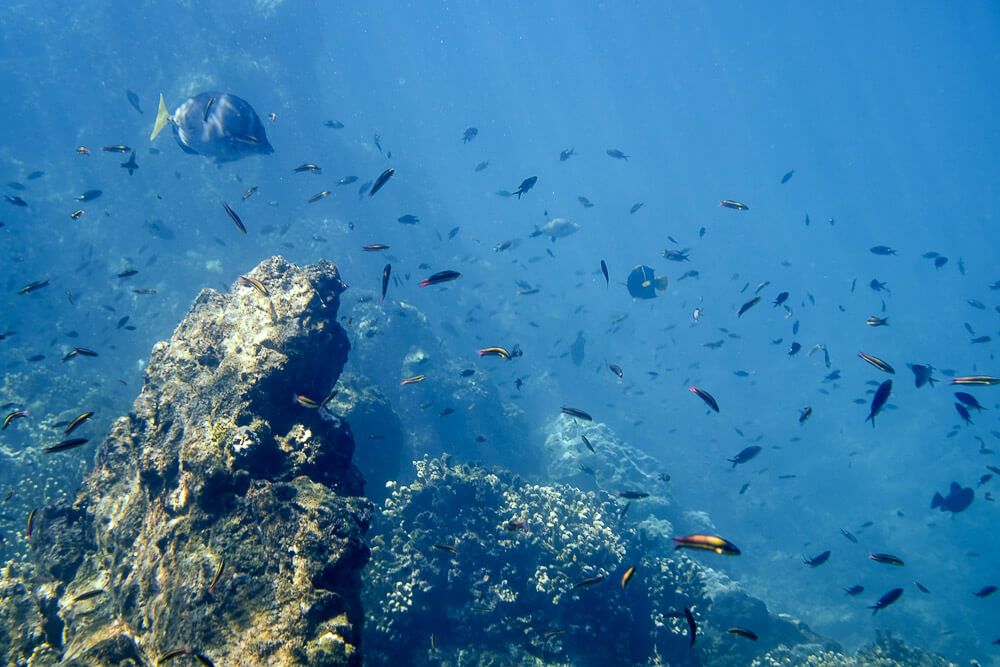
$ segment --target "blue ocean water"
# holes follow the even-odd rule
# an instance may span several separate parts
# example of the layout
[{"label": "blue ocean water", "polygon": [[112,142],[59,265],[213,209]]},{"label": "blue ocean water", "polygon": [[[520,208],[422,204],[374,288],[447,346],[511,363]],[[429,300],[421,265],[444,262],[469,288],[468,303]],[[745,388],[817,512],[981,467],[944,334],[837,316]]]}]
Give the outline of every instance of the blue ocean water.
[{"label": "blue ocean water", "polygon": [[[322,3],[261,1],[224,3],[9,3],[0,9],[4,121],[0,126],[0,183],[28,206],[0,202],[3,268],[0,402],[31,413],[2,432],[8,487],[16,490],[2,548],[9,559],[24,553],[16,537],[26,509],[74,492],[93,451],[51,462],[27,451],[54,433],[43,429],[88,407],[96,412],[91,438],[130,406],[152,343],[168,336],[202,287],[224,288],[261,259],[278,253],[299,264],[330,258],[353,287],[377,291],[386,256],[361,252],[363,243],[387,243],[396,277],[387,298],[412,301],[471,364],[483,345],[520,345],[525,356],[487,374],[540,431],[564,404],[582,407],[668,467],[677,503],[706,513],[746,554],[722,567],[747,590],[847,646],[860,646],[882,629],[956,660],[996,661],[1000,596],[978,599],[971,593],[1000,580],[995,474],[1000,436],[995,386],[968,388],[986,408],[965,425],[955,408],[951,376],[996,374],[1000,311],[993,191],[1000,176],[996,122],[1000,11],[989,3],[694,4],[630,3]],[[263,120],[275,154],[223,164],[182,152],[168,132],[148,142],[160,92],[172,110],[190,95],[210,90],[232,92],[251,103]],[[893,394],[873,426],[866,419],[875,385],[890,377],[856,357],[860,350],[893,364]],[[623,283],[638,263],[670,281],[654,300],[632,300]],[[972,506],[953,517],[930,509],[931,497],[955,481],[976,491]],[[901,604],[873,618],[865,606],[897,584],[908,591]],[[574,234],[554,241],[531,232],[557,216],[580,225]],[[418,289],[418,279],[447,268],[464,274],[447,289]],[[391,165],[397,174],[376,197],[358,196],[359,188]],[[915,388],[910,363],[933,365],[939,385]],[[764,447],[758,458],[735,469],[725,460],[753,443]],[[130,155],[100,150],[120,143],[134,149],[139,168],[132,176],[119,165]],[[904,570],[870,563],[867,552],[890,552],[905,560]],[[721,406],[715,415],[687,390],[693,385],[711,392]],[[221,208],[223,200],[236,208],[249,232],[241,236]],[[520,198],[498,195],[534,175],[538,184]],[[830,562],[813,570],[800,560],[830,549]],[[859,582],[867,589],[862,599],[846,598],[840,588]],[[580,365],[567,353],[581,334],[586,341]],[[322,165],[323,175],[292,172],[306,161]],[[100,354],[61,361],[75,345]],[[668,261],[662,251],[686,249],[690,261]],[[736,316],[762,283],[760,304]],[[746,212],[718,206],[724,198],[746,203]],[[93,202],[74,199],[89,188],[103,191]],[[49,285],[27,295],[18,290],[41,279]],[[866,325],[868,316],[889,317],[885,328]],[[129,104],[126,90],[137,93],[141,113]],[[771,305],[786,290],[786,307]]]}]

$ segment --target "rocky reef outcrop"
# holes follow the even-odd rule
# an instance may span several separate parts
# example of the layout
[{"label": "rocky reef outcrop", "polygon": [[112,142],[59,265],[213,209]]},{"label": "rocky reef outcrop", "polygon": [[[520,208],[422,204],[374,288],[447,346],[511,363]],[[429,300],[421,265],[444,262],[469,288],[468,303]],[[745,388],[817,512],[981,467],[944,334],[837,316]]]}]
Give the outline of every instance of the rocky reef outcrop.
[{"label": "rocky reef outcrop", "polygon": [[358,665],[361,626],[360,573],[370,555],[363,539],[373,513],[359,471],[352,461],[354,441],[349,425],[333,411],[320,408],[343,368],[350,346],[336,318],[344,287],[335,266],[325,262],[300,268],[274,257],[260,264],[227,294],[204,289],[170,340],[154,346],[143,387],[129,415],[119,418],[98,451],[96,463],[74,501],[39,509],[30,542],[33,572],[20,576],[8,571],[0,582],[6,616],[3,631],[19,636],[6,645],[3,659],[11,664],[152,665],[174,650],[219,664]]}]

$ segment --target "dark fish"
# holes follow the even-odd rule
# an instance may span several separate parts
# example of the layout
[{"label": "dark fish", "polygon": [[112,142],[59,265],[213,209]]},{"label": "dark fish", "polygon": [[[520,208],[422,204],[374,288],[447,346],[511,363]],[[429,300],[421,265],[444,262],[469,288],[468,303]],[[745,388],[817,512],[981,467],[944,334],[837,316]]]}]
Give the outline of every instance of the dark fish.
[{"label": "dark fish", "polygon": [[690,248],[685,248],[681,250],[675,250],[665,249],[662,254],[663,257],[668,260],[677,262],[690,261],[688,253],[690,252]]},{"label": "dark fish", "polygon": [[478,173],[486,169],[489,165],[489,161],[482,161],[475,166],[474,171]]},{"label": "dark fish", "polygon": [[127,89],[126,92],[126,96],[129,103],[135,110],[141,114],[144,114],[140,106],[140,102],[139,98],[137,94],[131,90]]},{"label": "dark fish", "polygon": [[615,364],[609,364],[608,367],[619,379],[623,379],[623,369],[619,365]]},{"label": "dark fish", "polygon": [[751,308],[761,301],[761,297],[757,296],[744,303],[738,310],[738,317],[740,317]]},{"label": "dark fish", "polygon": [[675,538],[673,538],[674,546],[674,550],[685,548],[712,551],[720,555],[740,555],[741,551],[732,543],[718,536],[699,534],[694,534]]},{"label": "dark fish", "polygon": [[914,580],[914,582],[913,582],[918,589],[922,592],[929,595],[930,591],[925,586],[918,581]]},{"label": "dark fish", "polygon": [[242,200],[245,201],[254,195],[258,190],[258,186],[253,186],[245,191],[242,195]]},{"label": "dark fish", "polygon": [[342,129],[345,127],[343,123],[339,121],[333,120],[327,120],[322,124],[326,127],[333,129]]},{"label": "dark fish", "polygon": [[28,206],[27,202],[20,197],[15,195],[4,195],[6,201],[11,204],[15,206],[22,207],[26,207]]},{"label": "dark fish", "polygon": [[248,102],[232,94],[215,92],[205,92],[187,100],[171,115],[161,94],[155,123],[150,138],[151,142],[169,124],[172,128],[177,142],[185,153],[215,158],[218,163],[236,160],[252,155],[273,153],[273,148],[268,141],[265,129],[259,117]]},{"label": "dark fish", "polygon": [[811,567],[816,567],[825,563],[829,558],[831,554],[831,550],[827,550],[811,558],[803,558],[803,562]]},{"label": "dark fish", "polygon": [[[757,634],[748,629],[740,627],[732,627],[727,629],[727,633],[742,637],[756,642],[759,638]],[[789,172],[789,175],[795,172]]]},{"label": "dark fish", "polygon": [[119,279],[131,277],[137,274],[138,270],[130,268],[122,271],[116,274],[116,277],[121,278]]},{"label": "dark fish", "polygon": [[971,338],[970,343],[975,344],[987,343],[991,341],[991,337],[987,335],[983,335],[972,339]]},{"label": "dark fish", "polygon": [[103,146],[101,151],[123,154],[128,153],[133,151],[129,146],[125,145],[110,145],[108,146]]},{"label": "dark fish", "polygon": [[392,177],[395,173],[395,168],[387,168],[378,176],[368,192],[368,196],[371,197],[375,195]]},{"label": "dark fish", "polygon": [[74,597],[73,600],[75,602],[80,602],[97,597],[97,596],[108,593],[103,589],[98,588],[87,591]]},{"label": "dark fish", "polygon": [[475,374],[475,370],[473,369],[463,369],[460,373],[461,378],[462,377],[469,377]]},{"label": "dark fish", "polygon": [[48,454],[69,450],[86,444],[90,440],[82,438],[70,438],[48,447],[43,448],[43,453]]},{"label": "dark fish", "polygon": [[1000,384],[1000,378],[986,375],[975,375],[973,376],[968,376],[956,377],[951,380],[949,384],[956,385],[990,386]]},{"label": "dark fish", "polygon": [[26,186],[21,183],[14,181],[9,181],[6,186],[16,191],[24,191],[27,189]]},{"label": "dark fish", "polygon": [[350,176],[345,176],[341,178],[337,181],[337,185],[343,186],[352,184],[358,180],[358,176],[348,175]]},{"label": "dark fish", "polygon": [[985,409],[974,396],[965,392],[955,392],[955,397],[962,403],[970,408],[981,411]]},{"label": "dark fish", "polygon": [[607,149],[606,152],[607,155],[615,159],[623,160],[627,161],[630,156],[625,154],[620,150],[616,149]]},{"label": "dark fish", "polygon": [[854,585],[850,587],[843,589],[847,595],[851,596],[855,596],[861,593],[865,590],[863,585]]},{"label": "dark fish", "polygon": [[934,259],[934,265],[936,269],[940,269],[948,262],[948,258],[943,256],[939,256]]},{"label": "dark fish", "polygon": [[446,282],[455,280],[461,276],[459,272],[451,270],[446,270],[434,274],[420,282],[419,285],[421,288]]},{"label": "dark fish", "polygon": [[623,498],[629,500],[635,500],[647,498],[650,494],[645,492],[637,491],[617,491],[615,495],[620,498]]},{"label": "dark fish", "polygon": [[866,323],[868,325],[874,327],[889,326],[888,317],[884,318],[880,318],[873,315],[867,318]]},{"label": "dark fish", "polygon": [[845,529],[841,528],[840,531],[847,539],[854,543],[858,543],[858,540],[852,533]]},{"label": "dark fish", "polygon": [[970,506],[974,499],[974,490],[970,487],[963,487],[956,482],[952,482],[947,496],[943,496],[939,493],[935,492],[931,504],[931,509],[939,508],[943,512],[959,513],[965,510]]},{"label": "dark fish", "polygon": [[405,214],[397,219],[397,222],[404,224],[408,224],[413,225],[418,224],[420,220],[418,216],[411,214]]},{"label": "dark fish", "polygon": [[102,191],[97,189],[92,189],[84,192],[76,197],[75,199],[82,202],[86,202],[94,200],[102,195]]},{"label": "dark fish", "polygon": [[762,447],[755,445],[745,448],[732,458],[726,460],[732,463],[734,468],[738,465],[746,463],[753,459],[762,451]]},{"label": "dark fish", "polygon": [[43,288],[49,285],[49,279],[44,279],[46,280],[35,281],[24,286],[18,292],[19,295],[28,294]]},{"label": "dark fish", "polygon": [[734,200],[726,199],[720,200],[719,206],[739,211],[746,211],[750,208],[745,204],[741,202]]},{"label": "dark fish", "polygon": [[697,387],[691,386],[689,390],[703,400],[710,408],[716,412],[720,412],[718,403],[714,397],[706,391],[703,390]]},{"label": "dark fish", "polygon": [[16,420],[27,417],[29,413],[23,410],[16,410],[6,415],[4,419],[2,426],[2,430],[4,430],[12,423]]},{"label": "dark fish", "polygon": [[596,454],[596,452],[594,448],[589,440],[585,435],[581,435],[582,440],[585,445],[591,452]]},{"label": "dark fish", "polygon": [[636,202],[630,209],[630,214],[633,214],[640,210],[644,205],[644,202]]},{"label": "dark fish", "polygon": [[973,593],[973,595],[980,598],[984,598],[990,596],[998,590],[998,587],[994,585],[986,585],[979,590]]},{"label": "dark fish", "polygon": [[322,191],[310,197],[307,201],[307,203],[314,203],[329,196],[332,193],[329,191]]},{"label": "dark fish", "polygon": [[934,369],[930,365],[912,364],[908,364],[915,377],[915,386],[919,388],[928,383],[933,387],[934,383],[938,380],[932,377],[932,373]]},{"label": "dark fish", "polygon": [[43,176],[46,173],[43,171],[33,171],[26,176],[26,180],[35,180]]},{"label": "dark fish", "polygon": [[585,208],[590,208],[594,206],[594,205],[587,197],[583,196],[578,196],[577,198],[581,205]]},{"label": "dark fish", "polygon": [[35,515],[36,517],[37,508],[33,508],[29,513],[27,520],[26,529],[26,539],[30,542],[33,533],[34,521]]},{"label": "dark fish", "polygon": [[64,431],[64,435],[69,435],[80,426],[90,419],[95,414],[91,411],[82,413],[73,419],[66,427]]},{"label": "dark fish", "polygon": [[303,163],[295,168],[292,173],[302,173],[306,172],[318,174],[322,174],[322,168],[318,165],[314,163]]},{"label": "dark fish", "polygon": [[605,260],[602,259],[600,262],[601,269],[604,276],[606,280],[606,287],[609,287],[609,274],[607,266]]},{"label": "dark fish", "polygon": [[791,170],[786,173],[785,173],[781,179],[780,184],[784,184],[788,182],[793,176],[795,174],[795,170]]},{"label": "dark fish", "polygon": [[454,239],[457,234],[459,233],[460,229],[461,228],[456,226],[449,231],[447,239],[450,240]]},{"label": "dark fish", "polygon": [[873,366],[882,371],[889,374],[896,374],[892,366],[886,362],[878,358],[860,351],[858,356]]},{"label": "dark fish", "polygon": [[801,425],[813,414],[813,410],[810,406],[806,406],[800,410],[800,415],[798,421]]},{"label": "dark fish", "polygon": [[875,604],[869,607],[869,608],[873,609],[873,615],[875,615],[878,611],[887,607],[897,601],[901,597],[904,592],[902,588],[895,588],[882,595]]},{"label": "dark fish", "polygon": [[223,206],[227,214],[235,225],[242,233],[246,234],[247,230],[244,224],[236,212],[225,202],[223,202]]},{"label": "dark fish", "polygon": [[120,163],[120,167],[127,170],[130,176],[134,174],[134,173],[139,167],[135,159],[135,153],[134,150],[131,154],[129,159],[125,162]]},{"label": "dark fish", "polygon": [[478,135],[478,129],[474,127],[468,127],[463,134],[462,141],[463,143],[467,143],[475,139]]},{"label": "dark fish", "polygon": [[774,307],[784,304],[787,300],[789,296],[789,292],[785,291],[787,292],[782,292],[777,295],[776,299],[772,302]]},{"label": "dark fish", "polygon": [[592,421],[591,415],[584,411],[573,407],[564,406],[560,408],[562,413],[585,421]]},{"label": "dark fish", "polygon": [[801,348],[801,344],[796,341],[791,345],[787,354],[789,356],[793,356],[799,352]]},{"label": "dark fish", "polygon": [[967,302],[971,307],[981,310],[985,310],[986,306],[980,301],[976,299],[968,299]]},{"label": "dark fish", "polygon": [[537,181],[538,176],[533,176],[523,180],[518,188],[512,193],[506,196],[508,196],[516,194],[519,200],[521,195],[526,193],[533,188]]},{"label": "dark fish", "polygon": [[456,411],[452,408],[449,407],[444,409],[438,415],[442,417],[447,416],[452,414]]},{"label": "dark fish", "polygon": [[871,420],[874,429],[875,425],[875,418],[885,405],[892,390],[892,380],[885,380],[878,388],[873,396],[870,408],[870,413],[865,421]]},{"label": "dark fish", "polygon": [[967,408],[961,403],[955,403],[954,405],[956,409],[960,416],[967,425],[973,424],[970,413]]},{"label": "dark fish", "polygon": [[574,589],[592,586],[598,584],[602,582],[606,579],[606,575],[597,575],[582,580],[574,584],[572,587]]},{"label": "dark fish", "polygon": [[560,152],[560,161],[566,161],[576,153],[574,147],[569,149],[565,149]]},{"label": "dark fish", "polygon": [[870,253],[883,256],[888,256],[897,255],[896,251],[892,248],[887,246],[882,245],[878,245],[870,248]]},{"label": "dark fish", "polygon": [[904,562],[898,557],[892,554],[884,553],[869,553],[868,558],[875,562],[883,564],[888,564],[896,566],[903,566]]},{"label": "dark fish", "polygon": [[386,264],[383,270],[382,275],[381,302],[383,302],[386,294],[389,281],[391,274],[391,264]]},{"label": "dark fish", "polygon": [[874,291],[884,291],[890,294],[891,293],[887,286],[887,282],[880,282],[876,279],[873,278],[869,284],[870,288]]}]

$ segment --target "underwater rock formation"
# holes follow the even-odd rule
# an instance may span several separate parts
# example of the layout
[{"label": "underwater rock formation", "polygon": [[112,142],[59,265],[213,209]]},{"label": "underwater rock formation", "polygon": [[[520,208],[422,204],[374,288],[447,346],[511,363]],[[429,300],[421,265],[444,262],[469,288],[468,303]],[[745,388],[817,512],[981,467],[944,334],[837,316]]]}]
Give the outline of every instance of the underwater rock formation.
[{"label": "underwater rock formation", "polygon": [[[242,282],[228,294],[204,289],[170,339],[154,346],[143,387],[130,414],[116,421],[73,505],[59,504],[38,511],[31,540],[33,609],[27,606],[15,575],[0,578],[5,613],[22,616],[21,641],[8,643],[7,663],[24,665],[29,654],[48,655],[73,665],[150,664],[181,646],[218,664],[360,665],[360,573],[370,556],[363,539],[373,511],[363,495],[364,482],[352,459],[355,444],[348,424],[312,403],[322,403],[343,369],[350,344],[336,317],[344,285],[334,265],[324,262],[301,268],[271,257],[248,274],[265,285],[268,295]],[[2,618],[5,632],[15,625]]]}]

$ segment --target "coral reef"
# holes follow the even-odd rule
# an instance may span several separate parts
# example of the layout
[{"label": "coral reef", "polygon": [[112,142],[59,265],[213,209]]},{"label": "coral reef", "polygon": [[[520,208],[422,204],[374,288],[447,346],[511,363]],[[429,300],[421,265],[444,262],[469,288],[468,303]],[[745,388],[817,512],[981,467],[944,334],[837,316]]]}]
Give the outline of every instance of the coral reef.
[{"label": "coral reef", "polygon": [[30,542],[33,573],[4,572],[0,582],[4,611],[0,632],[8,634],[4,658],[10,664],[61,664],[153,664],[167,652],[183,646],[220,664],[360,665],[360,572],[370,556],[363,539],[372,512],[358,468],[351,463],[355,441],[346,422],[319,408],[340,374],[350,345],[336,318],[343,284],[334,265],[324,262],[300,268],[273,257],[250,272],[266,289],[240,282],[228,295],[204,289],[169,341],[154,346],[143,387],[130,414],[115,422],[73,504],[60,503],[39,509]]}]

